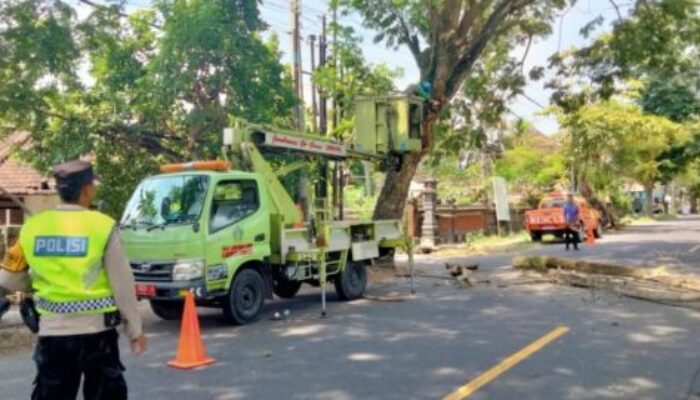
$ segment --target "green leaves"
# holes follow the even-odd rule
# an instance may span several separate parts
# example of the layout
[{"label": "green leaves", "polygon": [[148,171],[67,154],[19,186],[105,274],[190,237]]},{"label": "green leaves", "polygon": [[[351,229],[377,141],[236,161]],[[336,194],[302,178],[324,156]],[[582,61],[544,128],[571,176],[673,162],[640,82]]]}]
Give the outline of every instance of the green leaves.
[{"label": "green leaves", "polygon": [[584,106],[574,113],[560,116],[560,124],[565,127],[572,141],[569,147],[571,152],[570,156],[574,159],[580,176],[600,190],[605,190],[607,187],[620,184],[623,178],[635,180],[645,185],[652,185],[661,179],[661,169],[668,165],[668,161],[661,159],[662,154],[674,147],[686,146],[692,138],[690,131],[684,126],[659,116],[644,114],[640,108],[628,102],[611,100]]},{"label": "green leaves", "polygon": [[516,133],[507,138],[507,146],[503,156],[495,161],[494,170],[496,175],[504,177],[512,186],[514,192],[523,194],[527,199],[532,199],[532,203],[536,203],[545,194],[555,189],[557,185],[566,179],[567,172],[565,155],[558,138],[549,138],[534,130],[528,129],[521,133]]},{"label": "green leaves", "polygon": [[693,87],[691,78],[685,81],[679,80],[659,78],[654,78],[648,82],[644,89],[640,98],[639,102],[644,111],[653,114],[666,117],[675,122],[681,122],[689,120],[694,116],[700,116],[700,100],[691,88]]},{"label": "green leaves", "polygon": [[219,151],[222,130],[232,117],[242,117],[259,122],[286,124],[294,99],[275,45],[263,43],[259,35],[266,25],[260,20],[256,0],[191,0],[157,1],[153,8],[139,10],[128,15],[122,6],[94,7],[86,18],[80,20],[69,2],[53,0],[7,0],[0,4],[0,124],[7,131],[24,130],[31,132],[34,148],[24,156],[42,169],[64,160],[91,154],[104,180],[101,191],[111,199],[114,213],[122,205],[135,182],[163,162],[215,156]]},{"label": "green leaves", "polygon": [[399,69],[392,69],[383,64],[374,65],[368,64],[364,58],[360,45],[362,38],[356,34],[352,27],[337,25],[332,25],[330,30],[334,30],[337,38],[336,47],[333,52],[338,58],[337,63],[331,58],[327,64],[318,68],[312,78],[321,93],[325,94],[329,99],[337,98],[339,107],[339,122],[332,133],[335,136],[345,136],[351,133],[354,126],[354,99],[359,96],[386,95],[394,90],[394,79],[400,76],[403,72]]},{"label": "green leaves", "polygon": [[[554,90],[553,100],[564,114],[560,121],[571,137],[572,156],[576,158],[582,178],[602,190],[619,184],[621,177],[637,180],[648,187],[659,181],[668,182],[684,170],[692,160],[700,155],[699,138],[688,125],[700,111],[697,91],[700,86],[700,10],[695,0],[656,0],[636,3],[630,15],[614,23],[612,32],[601,34],[589,46],[553,56],[550,63],[557,71],[557,76],[548,86]],[[603,21],[598,17],[581,31],[585,36]],[[634,98],[640,107],[629,103]]]},{"label": "green leaves", "polygon": [[[555,89],[554,101],[560,106],[568,110],[574,110],[587,102],[594,101],[599,98],[606,99],[624,90],[627,79],[660,78],[666,80],[691,79],[698,85],[700,77],[698,71],[700,59],[700,11],[696,0],[658,0],[637,2],[631,15],[615,23],[612,32],[601,34],[589,46],[553,56],[550,65],[557,70],[557,78],[549,84]],[[583,34],[587,35],[601,20],[597,19],[583,29]]]}]

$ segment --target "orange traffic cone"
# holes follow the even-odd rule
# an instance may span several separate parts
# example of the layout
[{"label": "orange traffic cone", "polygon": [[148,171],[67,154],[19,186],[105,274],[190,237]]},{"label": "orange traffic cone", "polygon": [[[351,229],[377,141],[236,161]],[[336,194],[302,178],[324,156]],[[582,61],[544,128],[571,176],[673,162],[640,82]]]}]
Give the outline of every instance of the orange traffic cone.
[{"label": "orange traffic cone", "polygon": [[595,243],[595,235],[594,230],[590,227],[588,227],[586,235],[586,244],[589,245],[594,245]]},{"label": "orange traffic cone", "polygon": [[214,363],[214,359],[206,356],[204,346],[201,339],[198,318],[195,307],[192,292],[187,292],[185,299],[185,304],[181,326],[181,334],[179,339],[178,350],[176,358],[168,362],[168,365],[178,368],[185,369],[190,369],[209,364]]}]

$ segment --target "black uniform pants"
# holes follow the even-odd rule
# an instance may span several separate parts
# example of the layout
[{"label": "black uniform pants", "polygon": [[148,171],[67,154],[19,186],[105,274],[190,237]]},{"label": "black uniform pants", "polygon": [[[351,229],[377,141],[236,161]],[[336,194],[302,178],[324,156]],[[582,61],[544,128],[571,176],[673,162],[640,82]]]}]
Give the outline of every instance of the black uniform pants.
[{"label": "black uniform pants", "polygon": [[574,248],[574,249],[578,249],[578,244],[580,241],[578,230],[576,227],[568,226],[564,233],[564,240],[567,251],[572,243]]},{"label": "black uniform pants", "polygon": [[114,328],[101,333],[69,336],[47,336],[39,338],[34,357],[38,371],[31,400],[76,400],[82,377],[83,377],[83,395],[85,400],[127,400],[127,389],[123,374],[124,368],[119,358],[118,335]]}]

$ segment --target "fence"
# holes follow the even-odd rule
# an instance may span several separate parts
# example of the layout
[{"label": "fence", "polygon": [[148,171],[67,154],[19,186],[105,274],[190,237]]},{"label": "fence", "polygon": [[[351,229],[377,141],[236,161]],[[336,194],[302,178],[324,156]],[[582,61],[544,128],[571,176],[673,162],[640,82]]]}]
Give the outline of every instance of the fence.
[{"label": "fence", "polygon": [[[499,233],[495,211],[480,205],[472,206],[438,205],[435,209],[435,216],[436,220],[434,236],[437,243],[460,243],[466,241],[466,237],[471,234],[481,234],[490,235]],[[511,208],[511,221],[501,221],[501,232],[517,232],[524,229],[524,215],[525,209],[517,208]],[[417,222],[413,226],[414,237],[422,237],[422,231],[424,211],[422,207],[409,206],[406,211],[414,213],[413,220]]]}]

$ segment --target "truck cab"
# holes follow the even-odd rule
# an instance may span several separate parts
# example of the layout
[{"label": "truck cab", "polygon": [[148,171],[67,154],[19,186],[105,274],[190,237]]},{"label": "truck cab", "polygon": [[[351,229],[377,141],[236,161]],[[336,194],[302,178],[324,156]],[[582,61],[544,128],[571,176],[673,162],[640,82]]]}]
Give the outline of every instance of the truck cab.
[{"label": "truck cab", "polygon": [[[266,271],[261,267],[270,254],[269,200],[265,190],[265,184],[258,174],[238,171],[195,171],[157,175],[147,178],[139,184],[127,205],[120,223],[120,231],[135,278],[137,295],[150,301],[154,312],[164,319],[175,319],[180,317],[182,306],[181,298],[185,291],[191,291],[200,305],[224,305],[227,292],[237,271],[243,266],[249,266],[258,274],[243,295],[242,302],[245,307],[238,311],[242,323],[246,320],[245,311],[256,314],[265,296],[270,296],[269,284],[265,280]],[[227,317],[234,318],[228,306]]]}]

